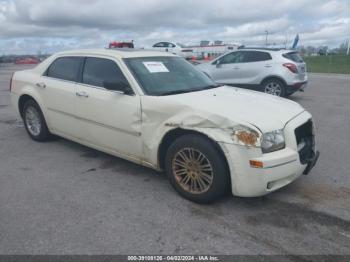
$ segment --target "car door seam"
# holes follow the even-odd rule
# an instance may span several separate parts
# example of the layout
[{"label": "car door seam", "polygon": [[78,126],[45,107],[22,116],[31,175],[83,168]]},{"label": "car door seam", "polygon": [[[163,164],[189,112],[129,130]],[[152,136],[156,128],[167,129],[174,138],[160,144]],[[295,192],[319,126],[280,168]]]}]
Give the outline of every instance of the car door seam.
[{"label": "car door seam", "polygon": [[58,113],[66,115],[76,119],[80,120],[97,125],[103,127],[105,127],[112,130],[118,131],[129,134],[131,135],[140,137],[141,136],[141,132],[134,132],[119,128],[118,128],[100,123],[92,120],[80,117],[76,115],[65,112],[51,108],[49,106],[48,110]]}]

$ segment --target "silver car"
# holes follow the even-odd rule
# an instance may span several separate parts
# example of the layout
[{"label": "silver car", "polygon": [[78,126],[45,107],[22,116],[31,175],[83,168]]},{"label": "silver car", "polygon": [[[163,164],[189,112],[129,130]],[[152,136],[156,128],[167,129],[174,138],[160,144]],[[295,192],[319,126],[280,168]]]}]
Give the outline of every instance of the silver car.
[{"label": "silver car", "polygon": [[243,48],[223,55],[208,63],[202,63],[196,67],[208,75],[219,84],[232,85],[264,92],[273,95],[285,97],[290,95],[297,91],[303,91],[307,84],[306,65],[301,56],[295,50],[256,48],[247,49]]}]

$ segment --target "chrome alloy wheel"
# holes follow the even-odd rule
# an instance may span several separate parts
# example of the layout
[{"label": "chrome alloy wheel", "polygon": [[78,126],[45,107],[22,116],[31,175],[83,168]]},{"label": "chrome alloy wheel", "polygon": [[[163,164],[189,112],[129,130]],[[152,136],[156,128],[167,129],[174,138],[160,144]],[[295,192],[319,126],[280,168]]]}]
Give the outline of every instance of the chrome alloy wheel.
[{"label": "chrome alloy wheel", "polygon": [[213,169],[211,164],[208,158],[204,154],[197,150],[193,148],[183,148],[174,155],[172,162],[172,170],[176,180],[179,185],[186,191],[192,194],[201,194],[208,191],[213,181]]},{"label": "chrome alloy wheel", "polygon": [[41,118],[39,113],[36,108],[32,107],[34,106],[30,106],[26,108],[25,115],[25,123],[30,134],[34,136],[38,136],[39,135],[41,131],[41,127],[42,123],[41,122]]},{"label": "chrome alloy wheel", "polygon": [[265,93],[277,96],[281,96],[282,92],[282,88],[280,84],[277,82],[270,82],[265,85],[265,89],[264,91]]}]

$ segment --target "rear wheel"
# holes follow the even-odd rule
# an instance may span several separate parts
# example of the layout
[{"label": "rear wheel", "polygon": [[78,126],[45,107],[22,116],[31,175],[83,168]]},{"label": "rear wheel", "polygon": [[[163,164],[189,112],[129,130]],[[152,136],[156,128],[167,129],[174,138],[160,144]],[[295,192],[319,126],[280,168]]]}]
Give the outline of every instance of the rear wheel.
[{"label": "rear wheel", "polygon": [[27,132],[32,139],[36,141],[47,141],[51,136],[51,135],[48,129],[42,112],[38,104],[32,99],[26,101],[23,107],[23,111],[22,114],[25,127]]},{"label": "rear wheel", "polygon": [[285,86],[283,82],[277,79],[273,78],[272,78],[265,81],[264,81],[263,85],[263,89],[265,93],[273,95],[282,97],[286,96],[286,90]]},{"label": "rear wheel", "polygon": [[166,172],[172,185],[179,194],[185,198],[194,202],[201,203],[209,203],[215,201],[228,192],[230,183],[229,180],[229,176],[225,161],[218,150],[209,139],[198,135],[186,135],[177,139],[169,148],[166,154],[165,165]]}]

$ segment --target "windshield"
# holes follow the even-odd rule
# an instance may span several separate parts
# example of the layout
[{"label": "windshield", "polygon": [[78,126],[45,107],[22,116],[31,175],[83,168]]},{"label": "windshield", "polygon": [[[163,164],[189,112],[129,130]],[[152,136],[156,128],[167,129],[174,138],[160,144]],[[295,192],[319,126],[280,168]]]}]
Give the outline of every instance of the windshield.
[{"label": "windshield", "polygon": [[143,57],[141,58],[130,58],[124,59],[128,67],[147,95],[166,95],[190,92],[198,91],[216,87],[219,86],[212,81],[208,76],[194,68],[195,67],[182,58],[178,57]]}]

